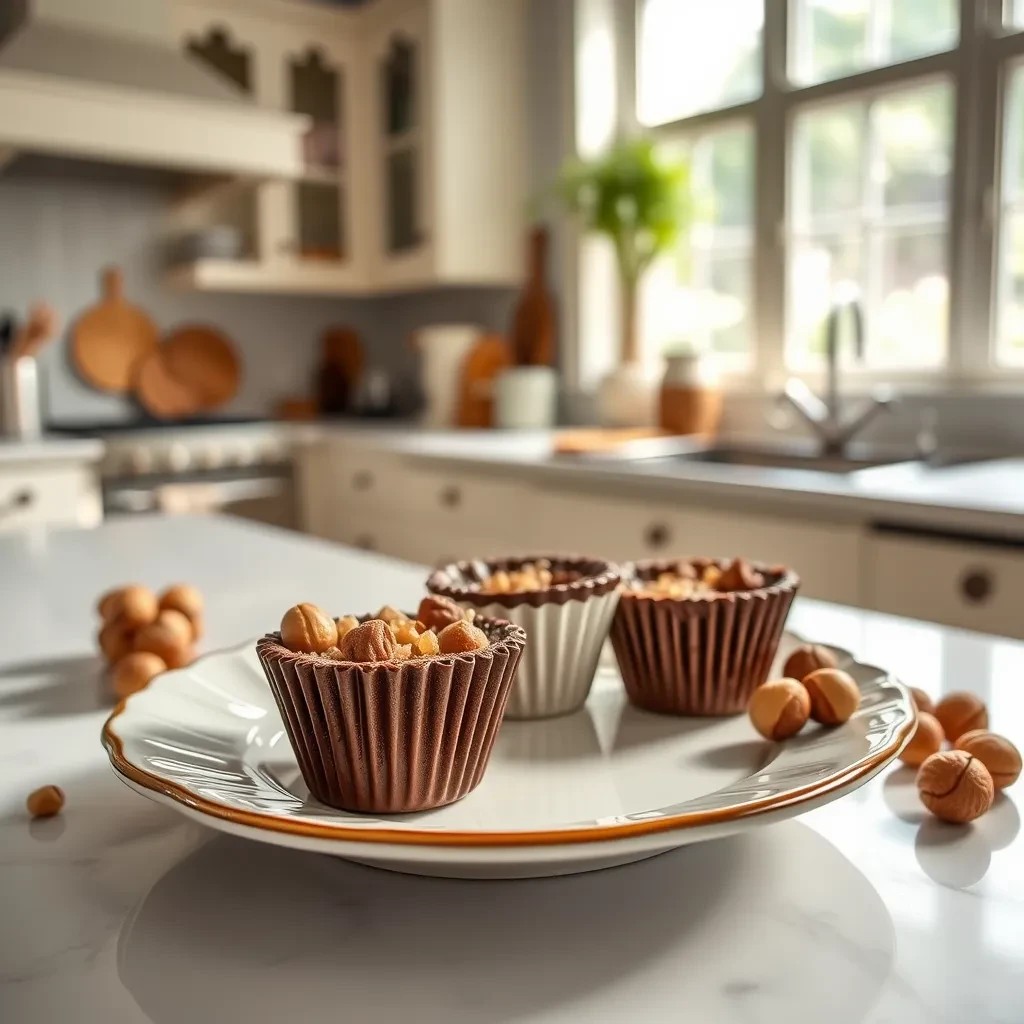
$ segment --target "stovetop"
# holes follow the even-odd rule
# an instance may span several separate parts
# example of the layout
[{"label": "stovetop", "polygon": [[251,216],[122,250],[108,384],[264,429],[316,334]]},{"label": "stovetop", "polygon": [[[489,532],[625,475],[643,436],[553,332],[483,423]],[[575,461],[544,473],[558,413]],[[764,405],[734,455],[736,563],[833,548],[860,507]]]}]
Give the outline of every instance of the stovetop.
[{"label": "stovetop", "polygon": [[279,422],[265,417],[209,417],[175,421],[171,421],[143,418],[127,421],[66,421],[48,424],[46,429],[48,433],[65,436],[82,437],[106,436],[136,432],[175,432],[234,426],[243,426],[259,424],[269,424]]}]

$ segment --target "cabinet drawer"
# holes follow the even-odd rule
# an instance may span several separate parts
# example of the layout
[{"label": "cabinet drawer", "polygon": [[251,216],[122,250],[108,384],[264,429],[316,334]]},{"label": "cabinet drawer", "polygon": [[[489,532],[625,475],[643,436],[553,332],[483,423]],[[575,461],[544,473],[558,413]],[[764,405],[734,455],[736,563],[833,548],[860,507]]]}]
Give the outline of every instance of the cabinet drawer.
[{"label": "cabinet drawer", "polygon": [[878,610],[983,632],[1024,638],[1024,550],[896,534],[875,534],[869,539],[868,584],[870,606]]},{"label": "cabinet drawer", "polygon": [[408,471],[397,454],[372,449],[358,450],[346,448],[332,453],[329,465],[334,499],[341,509],[354,506],[371,507],[385,507],[405,498],[401,496],[407,483]]},{"label": "cabinet drawer", "polygon": [[670,507],[626,501],[610,500],[597,494],[564,492],[560,493],[546,492],[535,504],[530,526],[539,549],[577,553],[621,561],[650,557],[669,557],[686,552],[683,519]]},{"label": "cabinet drawer", "polygon": [[95,525],[101,517],[100,501],[95,478],[87,468],[76,466],[44,469],[20,468],[16,471],[0,473],[0,531],[18,528],[35,523],[46,523],[76,525]]},{"label": "cabinet drawer", "polygon": [[861,576],[862,528],[856,525],[818,522],[768,515],[753,515],[724,508],[687,509],[683,553],[708,554],[719,556],[738,555],[753,560],[786,565],[796,571],[801,580],[800,595],[860,606],[864,599]]}]

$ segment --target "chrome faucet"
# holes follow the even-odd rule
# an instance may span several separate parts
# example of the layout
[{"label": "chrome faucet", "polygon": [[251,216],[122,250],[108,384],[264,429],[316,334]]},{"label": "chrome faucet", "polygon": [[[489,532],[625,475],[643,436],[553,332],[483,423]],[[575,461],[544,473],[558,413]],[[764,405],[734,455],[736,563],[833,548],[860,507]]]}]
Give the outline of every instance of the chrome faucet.
[{"label": "chrome faucet", "polygon": [[778,400],[792,407],[809,425],[820,441],[823,455],[843,456],[850,441],[858,433],[881,411],[890,407],[897,399],[890,388],[876,388],[849,418],[843,418],[839,387],[839,331],[842,315],[846,313],[852,318],[854,350],[857,359],[864,359],[864,321],[859,299],[851,298],[836,303],[830,311],[826,323],[826,348],[827,370],[826,391],[824,400],[815,394],[804,381],[794,378],[788,380]]}]

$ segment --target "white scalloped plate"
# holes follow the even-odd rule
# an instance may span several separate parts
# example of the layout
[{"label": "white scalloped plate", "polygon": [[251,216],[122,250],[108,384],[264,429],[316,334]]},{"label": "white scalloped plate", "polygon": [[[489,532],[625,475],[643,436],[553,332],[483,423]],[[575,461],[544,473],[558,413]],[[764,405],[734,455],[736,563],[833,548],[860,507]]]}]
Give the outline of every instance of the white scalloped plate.
[{"label": "white scalloped plate", "polygon": [[[616,671],[601,671],[583,711],[542,722],[503,722],[483,783],[462,801],[435,811],[393,816],[356,815],[326,807],[309,797],[252,643],[240,648],[207,655],[187,668],[167,673],[117,708],[104,727],[103,738],[114,768],[129,786],[217,829],[260,841],[331,854],[392,870],[453,877],[527,877],[576,873],[640,860],[674,848],[787,818],[836,799],[862,785],[896,756],[911,734],[915,715],[906,689],[882,669],[854,661],[848,652],[833,648],[862,690],[861,708],[851,721],[833,730],[811,724],[797,737],[780,745],[760,739],[744,717],[686,719],[650,714],[628,705]],[[787,633],[779,658],[798,640]]]}]

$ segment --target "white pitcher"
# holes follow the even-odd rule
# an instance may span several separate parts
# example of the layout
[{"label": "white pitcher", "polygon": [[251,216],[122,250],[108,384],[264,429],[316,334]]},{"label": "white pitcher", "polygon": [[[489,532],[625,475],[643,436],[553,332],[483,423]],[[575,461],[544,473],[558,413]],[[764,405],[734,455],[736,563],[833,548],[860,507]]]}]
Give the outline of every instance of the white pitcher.
[{"label": "white pitcher", "polygon": [[463,363],[470,350],[480,337],[483,328],[468,324],[440,324],[420,328],[414,334],[414,343],[421,353],[421,381],[426,401],[423,417],[424,424],[434,427],[451,427],[455,423]]}]

